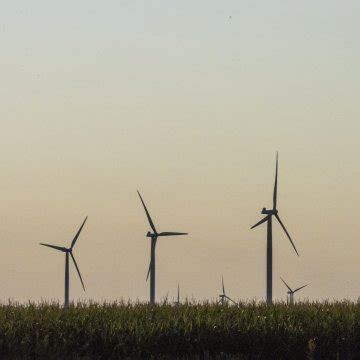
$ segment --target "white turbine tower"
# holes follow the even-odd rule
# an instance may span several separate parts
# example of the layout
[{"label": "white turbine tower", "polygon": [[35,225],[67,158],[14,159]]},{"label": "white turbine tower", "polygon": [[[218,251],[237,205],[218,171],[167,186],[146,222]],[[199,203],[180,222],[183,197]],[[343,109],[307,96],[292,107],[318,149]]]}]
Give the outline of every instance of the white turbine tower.
[{"label": "white turbine tower", "polygon": [[223,305],[225,304],[226,300],[228,300],[235,304],[237,304],[236,302],[226,295],[225,289],[223,275],[222,278],[222,292],[219,296],[220,300],[218,301]]},{"label": "white turbine tower", "polygon": [[295,289],[296,290],[292,290],[288,284],[280,277],[280,278],[288,289],[287,296],[287,303],[290,303],[288,304],[293,305],[294,303],[294,293],[302,289],[307,286],[307,284]]}]

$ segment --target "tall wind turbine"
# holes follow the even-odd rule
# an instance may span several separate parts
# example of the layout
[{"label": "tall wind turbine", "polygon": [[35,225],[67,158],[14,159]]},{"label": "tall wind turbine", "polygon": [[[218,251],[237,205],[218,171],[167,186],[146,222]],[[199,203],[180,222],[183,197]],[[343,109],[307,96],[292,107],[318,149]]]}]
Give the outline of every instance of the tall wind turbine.
[{"label": "tall wind turbine", "polygon": [[150,303],[153,304],[155,303],[155,250],[158,237],[169,236],[187,235],[189,233],[175,232],[164,232],[158,233],[156,229],[148,211],[139,191],[137,191],[144,208],[149,224],[153,232],[149,231],[146,236],[151,238],[151,252],[149,268],[147,275],[146,282],[150,274]]},{"label": "tall wind turbine", "polygon": [[298,291],[307,286],[307,284],[298,288],[294,290],[292,290],[286,282],[280,277],[280,278],[288,289],[287,296],[287,300],[290,305],[294,304],[294,293]]},{"label": "tall wind turbine", "polygon": [[87,219],[87,216],[72,241],[70,248],[63,247],[42,243],[39,244],[41,245],[55,249],[65,253],[65,299],[64,303],[65,307],[68,307],[69,303],[69,255],[70,255],[73,261],[81,282],[84,291],[85,291],[85,287],[82,278],[81,274],[74,256],[73,253],[73,249],[76,242],[84,226]]},{"label": "tall wind turbine", "polygon": [[229,300],[235,304],[237,304],[236,302],[226,295],[224,284],[224,280],[222,275],[222,294],[219,295],[220,301],[220,302],[223,306],[226,300]]},{"label": "tall wind turbine", "polygon": [[285,232],[287,236],[297,255],[299,256],[298,252],[288,232],[280,218],[278,213],[277,204],[277,192],[278,170],[278,152],[276,155],[276,169],[274,189],[273,196],[273,208],[269,209],[263,208],[261,214],[267,215],[257,223],[250,228],[252,229],[256,227],[265,222],[267,222],[267,267],[266,284],[267,282],[266,291],[266,299],[268,304],[272,304],[272,262],[273,258],[272,251],[272,217],[274,216],[278,221]]}]

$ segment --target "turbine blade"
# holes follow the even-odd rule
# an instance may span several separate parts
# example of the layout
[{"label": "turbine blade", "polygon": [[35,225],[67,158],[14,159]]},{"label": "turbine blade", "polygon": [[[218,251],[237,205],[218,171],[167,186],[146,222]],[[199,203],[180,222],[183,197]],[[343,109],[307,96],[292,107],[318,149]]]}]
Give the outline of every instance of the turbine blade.
[{"label": "turbine blade", "polygon": [[147,274],[146,281],[147,283],[148,279],[151,269],[151,266],[152,264],[150,260],[149,268]]},{"label": "turbine blade", "polygon": [[155,233],[157,233],[156,229],[154,225],[150,215],[144,202],[141,196],[139,191],[137,191],[139,196],[142,203],[147,216],[149,224],[150,224],[150,226],[154,232]]},{"label": "turbine blade", "polygon": [[262,219],[257,223],[250,228],[252,229],[267,221],[271,216],[271,214],[268,215],[264,218]]},{"label": "turbine blade", "polygon": [[225,295],[225,291],[224,282],[223,275],[222,278],[222,285],[223,295]]},{"label": "turbine blade", "polygon": [[275,216],[279,222],[285,232],[291,243],[297,255],[299,256],[299,254],[289,234],[287,230],[281,220],[278,214],[275,214]]},{"label": "turbine blade", "polygon": [[280,277],[280,278],[283,282],[290,292],[292,292],[292,290],[286,282]]},{"label": "turbine blade", "polygon": [[277,206],[277,188],[278,172],[278,151],[276,154],[276,168],[275,181],[274,185],[273,200],[273,209],[275,210]]},{"label": "turbine blade", "polygon": [[64,247],[61,247],[53,245],[42,243],[39,244],[42,245],[48,247],[64,252],[66,252],[68,249]]},{"label": "turbine blade", "polygon": [[225,295],[225,296],[227,299],[235,304],[238,304],[236,302],[229,297]]},{"label": "turbine blade", "polygon": [[307,286],[307,284],[305,285],[300,287],[294,290],[293,293],[297,292],[298,291]]},{"label": "turbine blade", "polygon": [[[155,251],[158,235],[152,237],[151,248],[152,246],[153,251]],[[152,264],[152,260],[150,258],[150,262],[148,271],[146,279],[147,282],[148,280],[148,279],[151,269]]]},{"label": "turbine blade", "polygon": [[76,261],[74,256],[73,255],[71,251],[70,254],[74,263],[75,266],[81,282],[84,292],[85,290],[85,288],[81,274]]},{"label": "turbine blade", "polygon": [[88,217],[86,215],[86,217],[78,231],[75,236],[73,240],[72,239],[71,248],[70,246],[71,250],[74,246],[86,222]]},{"label": "turbine blade", "polygon": [[188,235],[188,233],[174,232],[162,232],[157,235],[162,236],[169,236],[184,235]]}]

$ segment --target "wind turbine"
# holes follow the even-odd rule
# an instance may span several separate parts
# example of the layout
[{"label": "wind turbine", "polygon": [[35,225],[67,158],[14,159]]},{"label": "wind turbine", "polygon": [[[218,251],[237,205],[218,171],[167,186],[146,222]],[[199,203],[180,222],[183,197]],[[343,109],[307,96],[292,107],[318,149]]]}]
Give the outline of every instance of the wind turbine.
[{"label": "wind turbine", "polygon": [[81,274],[74,256],[73,253],[73,249],[76,242],[84,226],[87,219],[87,217],[86,217],[78,231],[72,241],[70,248],[63,247],[42,243],[39,244],[41,245],[55,249],[65,253],[65,300],[64,304],[67,308],[69,304],[69,255],[70,255],[73,261],[81,282],[82,286],[85,292],[85,287],[82,278]]},{"label": "wind turbine", "polygon": [[307,286],[307,284],[298,288],[294,290],[292,290],[286,282],[280,277],[280,278],[288,289],[287,296],[287,300],[290,305],[294,304],[294,293],[298,291]]},{"label": "wind turbine", "polygon": [[180,305],[180,290],[179,285],[178,283],[177,296],[177,301],[175,303],[176,305]]},{"label": "wind turbine", "polygon": [[224,284],[224,280],[222,275],[222,294],[219,295],[220,300],[219,301],[223,306],[226,300],[229,300],[235,304],[237,304],[236,302],[226,295]]},{"label": "wind turbine", "polygon": [[272,262],[273,258],[272,253],[272,217],[274,216],[278,221],[285,232],[287,236],[297,255],[299,256],[298,252],[288,232],[280,218],[278,213],[277,204],[277,192],[278,170],[278,152],[276,155],[276,169],[274,189],[273,196],[273,208],[269,209],[263,208],[261,214],[267,215],[257,223],[250,228],[252,229],[256,227],[265,222],[267,222],[267,258],[266,293],[266,299],[268,304],[272,304]]},{"label": "wind turbine", "polygon": [[144,208],[149,224],[153,232],[148,231],[146,236],[151,238],[151,251],[150,262],[146,280],[147,281],[150,274],[150,303],[153,304],[155,303],[155,250],[158,237],[169,236],[187,235],[189,233],[175,232],[164,232],[158,233],[156,229],[148,211],[139,191],[137,191]]}]

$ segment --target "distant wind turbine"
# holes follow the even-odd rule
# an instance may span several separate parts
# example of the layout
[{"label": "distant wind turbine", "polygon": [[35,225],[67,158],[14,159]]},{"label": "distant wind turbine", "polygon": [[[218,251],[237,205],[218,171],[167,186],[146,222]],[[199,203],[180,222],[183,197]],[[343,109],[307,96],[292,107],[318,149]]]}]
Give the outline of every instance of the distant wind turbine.
[{"label": "distant wind turbine", "polygon": [[167,304],[168,302],[168,298],[169,292],[167,292],[165,297],[164,300],[164,304]]},{"label": "distant wind turbine", "polygon": [[176,305],[180,305],[180,290],[179,285],[178,283],[177,294],[177,301],[175,303]]},{"label": "distant wind turbine", "polygon": [[223,275],[222,278],[222,294],[219,295],[220,301],[220,302],[223,306],[225,302],[227,300],[229,300],[235,304],[237,304],[236,302],[226,295],[225,289]]},{"label": "distant wind turbine", "polygon": [[287,302],[292,305],[293,303],[294,305],[294,293],[298,291],[307,286],[307,284],[300,287],[294,290],[292,290],[288,284],[280,277],[280,278],[288,289],[287,296]]},{"label": "distant wind turbine", "polygon": [[278,221],[285,232],[293,247],[297,255],[299,256],[298,252],[287,230],[281,220],[278,213],[277,206],[277,192],[278,170],[278,152],[276,155],[276,169],[274,189],[273,196],[273,208],[269,210],[263,208],[261,213],[267,215],[264,218],[250,228],[252,229],[256,227],[265,222],[267,222],[267,274],[266,278],[267,282],[266,289],[266,299],[268,304],[272,303],[272,249],[272,217],[274,216]]},{"label": "distant wind turbine", "polygon": [[155,303],[155,250],[158,237],[169,236],[186,235],[189,233],[175,232],[164,232],[158,233],[156,229],[148,211],[139,191],[137,191],[144,208],[149,224],[153,232],[152,234],[149,230],[146,236],[151,238],[151,254],[149,267],[146,280],[147,281],[150,274],[150,303],[153,304]]},{"label": "distant wind turbine", "polygon": [[76,242],[84,226],[87,219],[87,216],[72,241],[70,248],[63,247],[42,243],[39,244],[41,245],[55,249],[65,253],[65,300],[64,304],[67,308],[69,304],[69,255],[70,255],[73,261],[81,282],[84,292],[85,288],[80,271],[74,256],[73,253],[73,249]]}]

